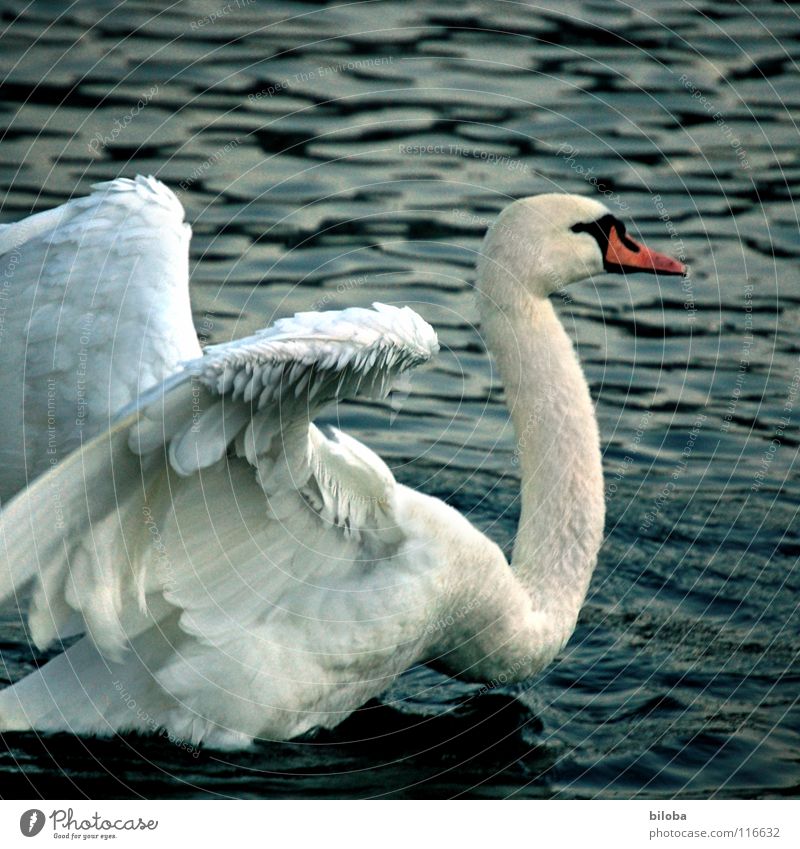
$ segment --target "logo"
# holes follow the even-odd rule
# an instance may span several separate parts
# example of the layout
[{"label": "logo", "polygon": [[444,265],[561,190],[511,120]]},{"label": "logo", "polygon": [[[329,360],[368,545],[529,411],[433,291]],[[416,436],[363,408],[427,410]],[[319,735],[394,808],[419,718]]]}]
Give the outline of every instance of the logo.
[{"label": "logo", "polygon": [[45,825],[45,815],[41,810],[35,809],[30,809],[22,814],[20,818],[20,830],[23,835],[29,837],[33,837],[39,834]]}]

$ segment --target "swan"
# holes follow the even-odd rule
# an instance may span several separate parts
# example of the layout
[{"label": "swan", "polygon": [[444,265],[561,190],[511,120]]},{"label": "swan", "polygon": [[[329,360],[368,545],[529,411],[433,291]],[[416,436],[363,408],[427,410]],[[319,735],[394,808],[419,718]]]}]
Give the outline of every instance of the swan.
[{"label": "swan", "polygon": [[77,638],[55,658],[0,692],[0,729],[103,735],[132,731],[165,733],[171,740],[223,749],[246,747],[256,739],[285,740],[336,725],[414,665],[427,662],[461,680],[523,682],[550,663],[573,633],[602,541],[605,509],[599,433],[590,393],[575,351],[548,297],[562,287],[602,272],[685,274],[683,264],[633,241],[622,222],[597,200],[569,194],[545,194],[518,200],[506,208],[488,231],[479,257],[476,288],[483,334],[499,368],[515,432],[521,477],[521,516],[510,565],[498,546],[446,503],[397,483],[387,465],[364,444],[336,429],[324,431],[312,422],[325,406],[352,396],[385,396],[395,378],[437,354],[437,334],[413,310],[386,305],[297,314],[249,337],[200,350],[187,296],[189,230],[179,201],[163,183],[142,176],[96,185],[90,195],[0,229],[0,253],[11,273],[5,295],[3,407],[0,536],[0,600],[27,598],[27,631],[39,650]]}]

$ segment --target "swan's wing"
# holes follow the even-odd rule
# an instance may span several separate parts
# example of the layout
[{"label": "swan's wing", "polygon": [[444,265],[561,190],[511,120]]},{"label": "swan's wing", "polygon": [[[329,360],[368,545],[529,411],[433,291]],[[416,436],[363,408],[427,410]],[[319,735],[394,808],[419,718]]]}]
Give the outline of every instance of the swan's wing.
[{"label": "swan's wing", "polygon": [[[375,308],[296,315],[248,339],[208,349],[206,355],[141,398],[117,424],[18,496],[0,516],[0,540],[10,566],[0,578],[0,598],[31,580],[35,586],[29,619],[31,634],[39,646],[84,627],[108,662],[124,662],[126,645],[148,658],[148,676],[159,683],[148,713],[160,724],[175,728],[178,702],[211,720],[222,711],[233,726],[255,735],[271,715],[275,735],[341,720],[320,716],[330,690],[345,713],[382,689],[417,656],[408,631],[412,616],[425,619],[413,591],[420,588],[404,571],[405,529],[397,514],[398,488],[387,466],[366,447],[338,432],[327,438],[310,420],[327,403],[356,394],[381,395],[399,373],[428,359],[438,348],[433,330],[414,311],[375,304]],[[308,714],[292,719],[279,712],[288,706]],[[171,621],[178,630],[167,641]],[[77,717],[71,727],[87,729]],[[239,703],[242,692],[253,702]],[[436,597],[430,587],[421,597]]]},{"label": "swan's wing", "polygon": [[183,221],[183,208],[172,192],[151,176],[95,184],[92,194],[0,228],[0,357],[0,395],[3,405],[0,426],[0,499],[5,500],[46,469],[65,458],[76,447],[109,426],[109,416],[176,370],[180,363],[201,354],[191,316],[188,289],[188,246],[192,230]]}]

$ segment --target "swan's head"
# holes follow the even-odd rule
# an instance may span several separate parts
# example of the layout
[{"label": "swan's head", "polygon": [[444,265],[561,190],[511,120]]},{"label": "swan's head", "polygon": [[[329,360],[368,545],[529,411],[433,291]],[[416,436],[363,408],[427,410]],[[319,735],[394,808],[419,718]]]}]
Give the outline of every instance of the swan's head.
[{"label": "swan's head", "polygon": [[505,209],[487,233],[479,262],[480,290],[498,303],[514,301],[516,292],[525,291],[536,296],[545,297],[567,285],[601,272],[626,273],[635,271],[683,276],[687,272],[684,265],[666,255],[650,250],[627,235],[625,224],[603,204],[594,199],[568,194],[544,194],[518,200]]}]

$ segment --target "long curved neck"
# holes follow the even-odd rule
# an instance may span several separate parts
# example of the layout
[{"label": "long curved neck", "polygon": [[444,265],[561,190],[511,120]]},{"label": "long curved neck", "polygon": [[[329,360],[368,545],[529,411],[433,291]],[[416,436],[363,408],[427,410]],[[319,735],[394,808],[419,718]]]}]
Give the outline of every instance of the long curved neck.
[{"label": "long curved neck", "polygon": [[589,390],[573,346],[548,299],[521,293],[512,307],[498,308],[484,295],[478,297],[483,330],[499,367],[516,436],[512,462],[519,465],[521,474],[521,513],[511,566],[531,600],[533,610],[545,615],[553,632],[565,643],[572,632],[590,580],[602,538],[605,514],[601,456],[597,423]]}]

